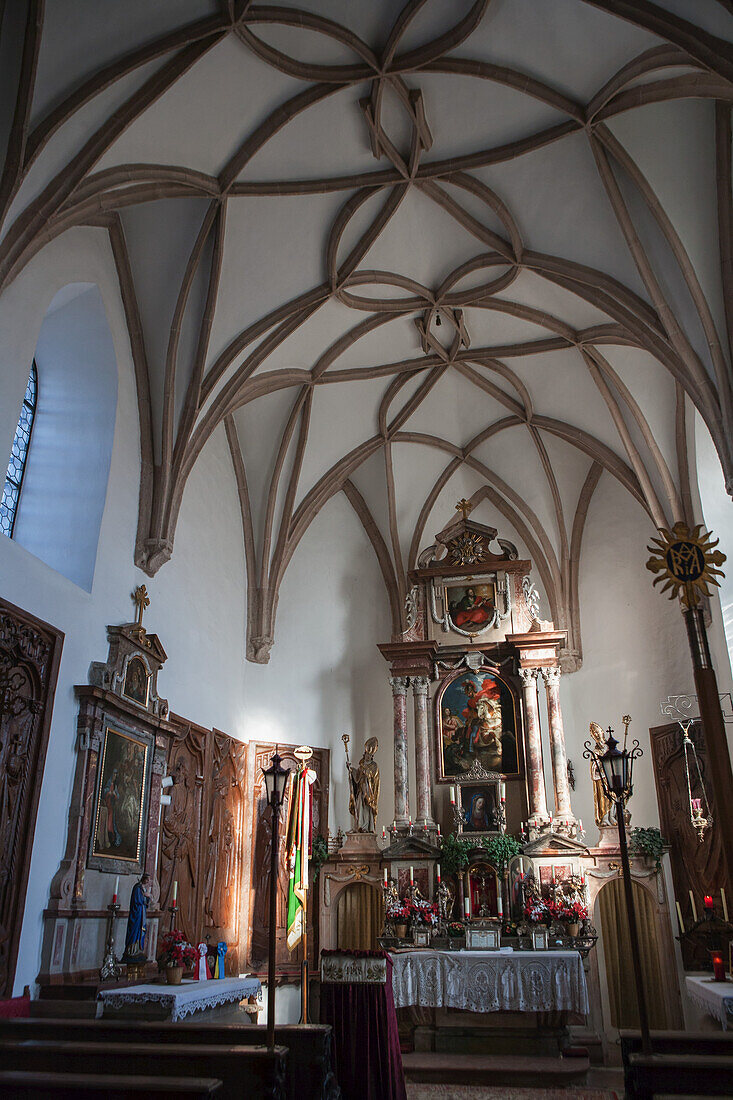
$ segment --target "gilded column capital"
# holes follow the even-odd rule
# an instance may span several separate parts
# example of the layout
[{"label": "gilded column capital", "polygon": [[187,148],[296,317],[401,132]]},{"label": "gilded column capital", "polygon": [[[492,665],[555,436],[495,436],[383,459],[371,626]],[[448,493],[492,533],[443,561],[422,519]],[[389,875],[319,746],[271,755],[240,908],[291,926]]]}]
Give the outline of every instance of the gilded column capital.
[{"label": "gilded column capital", "polygon": [[555,686],[559,685],[561,674],[561,669],[557,666],[552,667],[543,667],[539,670],[541,673],[547,686]]},{"label": "gilded column capital", "polygon": [[390,684],[394,695],[406,695],[408,684],[408,679],[405,677],[401,677],[390,677]]},{"label": "gilded column capital", "polygon": [[535,668],[527,668],[521,667],[519,670],[519,675],[523,685],[523,687],[529,687],[533,681],[536,682],[538,674],[538,670]]},{"label": "gilded column capital", "polygon": [[414,676],[410,678],[410,682],[413,689],[413,693],[417,695],[418,694],[426,695],[428,691],[429,681],[427,676]]}]

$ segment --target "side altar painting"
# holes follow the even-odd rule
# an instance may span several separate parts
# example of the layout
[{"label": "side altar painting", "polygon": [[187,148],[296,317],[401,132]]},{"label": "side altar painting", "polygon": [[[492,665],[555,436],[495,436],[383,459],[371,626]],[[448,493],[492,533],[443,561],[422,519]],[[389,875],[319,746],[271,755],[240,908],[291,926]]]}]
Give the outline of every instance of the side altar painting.
[{"label": "side altar painting", "polygon": [[480,669],[476,672],[466,670],[447,680],[436,696],[436,725],[439,735],[440,763],[440,779],[459,778],[479,763],[485,771],[511,775],[519,772],[518,740],[515,699],[508,685],[493,671]]},{"label": "side altar painting", "polygon": [[134,734],[107,725],[104,734],[89,865],[99,870],[134,871],[143,872],[142,859],[145,841],[146,806],[149,783],[151,737],[143,733]]}]

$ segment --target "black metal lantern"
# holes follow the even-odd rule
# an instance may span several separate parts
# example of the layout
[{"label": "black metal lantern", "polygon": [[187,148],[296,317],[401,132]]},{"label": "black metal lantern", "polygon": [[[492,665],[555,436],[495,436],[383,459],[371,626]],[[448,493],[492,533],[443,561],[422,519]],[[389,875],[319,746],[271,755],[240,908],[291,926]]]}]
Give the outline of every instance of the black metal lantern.
[{"label": "black metal lantern", "polygon": [[268,804],[277,810],[281,807],[285,792],[287,780],[290,773],[288,769],[281,767],[281,758],[276,750],[272,757],[271,767],[267,769],[262,769],[265,781]]},{"label": "black metal lantern", "polygon": [[643,754],[636,739],[631,750],[619,748],[619,742],[615,739],[613,730],[610,726],[607,730],[606,751],[602,754],[595,753],[589,742],[585,742],[583,757],[592,759],[597,767],[597,773],[601,779],[606,794],[614,802],[626,802],[633,792],[633,764],[635,759]]}]

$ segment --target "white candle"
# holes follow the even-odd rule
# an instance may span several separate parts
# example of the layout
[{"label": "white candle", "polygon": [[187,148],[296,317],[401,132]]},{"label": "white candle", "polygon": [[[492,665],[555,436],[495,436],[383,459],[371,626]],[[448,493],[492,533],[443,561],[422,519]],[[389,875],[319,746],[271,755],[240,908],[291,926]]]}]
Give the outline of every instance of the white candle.
[{"label": "white candle", "polygon": [[504,781],[500,781],[500,796],[501,802],[505,802],[506,798],[506,785]]},{"label": "white candle", "polygon": [[729,921],[726,896],[724,888],[721,887],[721,897],[724,919],[727,923]]},{"label": "white candle", "polygon": [[174,880],[173,887],[173,893],[172,897],[173,905],[175,906],[177,899],[178,888],[178,884],[177,880]]},{"label": "white candle", "polygon": [[455,786],[450,786],[450,802],[454,805],[456,801]]},{"label": "white candle", "polygon": [[691,906],[693,919],[693,923],[697,923],[697,917],[695,904],[692,890],[689,890],[689,895]]},{"label": "white candle", "polygon": [[385,887],[388,883],[388,872],[386,866],[384,869],[384,881]]},{"label": "white candle", "polygon": [[465,895],[464,900],[464,913],[467,918],[470,912],[469,905],[470,907],[469,897]]},{"label": "white candle", "polygon": [[118,895],[119,887],[120,876],[117,874],[116,878],[113,897],[113,903],[116,903]]},{"label": "white candle", "polygon": [[410,879],[410,884],[413,885],[414,883],[414,878],[413,865],[410,865],[409,869]]},{"label": "white candle", "polygon": [[675,902],[676,907],[679,929],[680,933],[684,934],[685,930],[682,917],[680,906],[678,901]]},{"label": "white candle", "polygon": [[438,885],[441,881],[441,868],[439,862],[436,866],[437,878]]},{"label": "white candle", "polygon": [[523,876],[524,872],[524,864],[523,857],[520,857],[519,864],[520,870],[520,872]]},{"label": "white candle", "polygon": [[579,830],[582,834],[583,830],[582,819],[578,819],[578,824]]},{"label": "white candle", "polygon": [[441,831],[440,824],[438,824],[437,827],[437,835],[439,839],[441,836]]},{"label": "white candle", "polygon": [[501,917],[503,916],[503,900],[500,892],[497,897],[497,908],[498,916]]},{"label": "white candle", "polygon": [[386,831],[384,826],[383,825],[382,834],[382,839],[386,839]]},{"label": "white candle", "polygon": [[556,876],[556,869],[554,864],[552,865],[551,866],[551,881],[555,882]]}]

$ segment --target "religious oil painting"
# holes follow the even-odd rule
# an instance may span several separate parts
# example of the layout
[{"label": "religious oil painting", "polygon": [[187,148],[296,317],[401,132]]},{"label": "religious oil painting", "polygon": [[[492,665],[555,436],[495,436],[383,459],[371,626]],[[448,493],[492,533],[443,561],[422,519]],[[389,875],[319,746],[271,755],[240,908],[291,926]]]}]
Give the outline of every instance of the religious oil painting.
[{"label": "religious oil painting", "polygon": [[472,833],[477,834],[495,832],[499,831],[498,812],[498,780],[496,783],[472,784],[459,786],[461,819],[458,828],[458,832],[463,834]]},{"label": "religious oil painting", "polygon": [[125,678],[123,688],[123,693],[126,697],[143,706],[147,706],[149,689],[149,674],[145,664],[140,657],[132,657],[128,662],[125,673]]},{"label": "religious oil painting", "polygon": [[496,607],[496,593],[494,581],[482,578],[468,584],[457,585],[451,584],[444,588],[444,599],[450,625],[459,632],[469,635],[481,633],[494,624]]},{"label": "religious oil painting", "polygon": [[476,672],[466,670],[449,679],[436,696],[436,723],[439,739],[441,779],[469,777],[479,779],[486,773],[517,774],[519,770],[518,736],[515,699],[508,685],[492,671],[480,669]]},{"label": "religious oil painting", "polygon": [[143,734],[132,734],[108,726],[105,731],[100,760],[93,833],[91,842],[89,866],[97,869],[116,870],[128,873],[142,870],[142,860],[144,849],[151,754],[151,741]]}]

